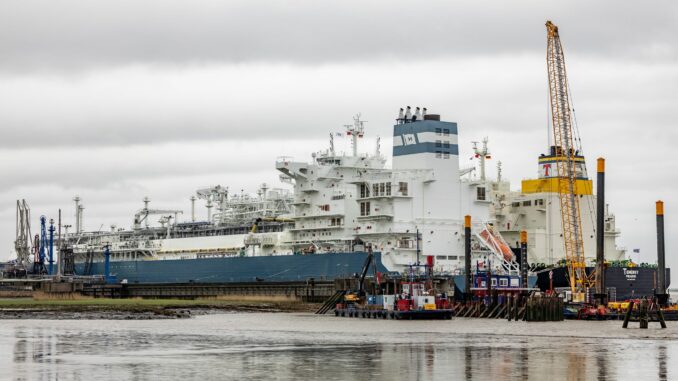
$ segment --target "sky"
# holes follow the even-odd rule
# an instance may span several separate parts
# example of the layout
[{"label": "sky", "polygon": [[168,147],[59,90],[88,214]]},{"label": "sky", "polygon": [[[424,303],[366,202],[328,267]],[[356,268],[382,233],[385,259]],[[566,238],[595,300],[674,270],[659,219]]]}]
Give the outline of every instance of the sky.
[{"label": "sky", "polygon": [[[82,197],[86,230],[128,227],[146,195],[154,208],[183,209],[188,219],[193,190],[222,183],[234,192],[255,192],[261,183],[282,187],[274,167],[280,155],[309,161],[311,152],[326,148],[329,132],[338,132],[358,112],[368,122],[363,150],[374,150],[377,135],[382,137],[382,151],[389,153],[393,121],[400,106],[422,106],[458,124],[461,166],[471,165],[471,142],[488,136],[491,154],[489,176],[496,176],[496,161],[502,161],[503,174],[517,190],[521,179],[537,176],[536,157],[548,147],[548,87],[546,73],[546,19],[560,26],[576,117],[590,174],[595,172],[595,157],[607,158],[607,198],[622,234],[619,240],[636,261],[656,261],[654,202],[660,198],[666,202],[667,264],[678,268],[677,206],[678,158],[672,153],[678,137],[675,114],[678,101],[678,4],[674,1],[627,2],[613,1],[429,1],[417,4],[401,1],[153,1],[2,0],[0,10],[0,260],[10,258],[14,240],[16,199],[26,199],[32,210],[34,235],[40,214],[56,219],[61,207],[65,224],[74,224],[73,196]],[[347,142],[338,140],[337,147],[348,149]],[[197,211],[204,218],[206,211],[202,204]]]}]

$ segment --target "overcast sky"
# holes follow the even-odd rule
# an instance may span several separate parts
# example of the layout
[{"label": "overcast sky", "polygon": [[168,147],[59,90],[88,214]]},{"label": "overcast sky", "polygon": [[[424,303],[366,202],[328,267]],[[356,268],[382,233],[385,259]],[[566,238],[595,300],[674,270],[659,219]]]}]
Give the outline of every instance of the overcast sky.
[{"label": "overcast sky", "polygon": [[86,230],[107,229],[110,224],[128,227],[144,196],[150,196],[154,207],[190,210],[189,197],[196,188],[222,183],[237,191],[254,192],[262,181],[278,187],[275,158],[284,155],[307,161],[311,152],[325,148],[328,132],[338,131],[359,111],[368,122],[365,150],[373,150],[375,136],[382,136],[383,152],[390,152],[392,122],[400,106],[419,105],[459,123],[460,162],[470,166],[470,142],[488,135],[492,154],[490,175],[494,176],[497,159],[503,162],[503,173],[517,189],[521,179],[536,176],[536,157],[547,148],[546,19],[550,19],[560,27],[577,118],[590,173],[598,156],[607,157],[607,197],[623,235],[618,244],[641,251],[640,261],[656,261],[654,201],[666,200],[667,262],[677,269],[678,174],[676,110],[678,103],[678,4],[674,1],[627,2],[613,1],[488,1],[458,2],[338,1],[58,1],[2,0],[0,10],[0,259],[8,259],[13,246],[16,198],[25,198],[32,207],[34,234],[40,213],[54,218],[62,207],[65,223],[74,223],[73,195],[84,198]]}]

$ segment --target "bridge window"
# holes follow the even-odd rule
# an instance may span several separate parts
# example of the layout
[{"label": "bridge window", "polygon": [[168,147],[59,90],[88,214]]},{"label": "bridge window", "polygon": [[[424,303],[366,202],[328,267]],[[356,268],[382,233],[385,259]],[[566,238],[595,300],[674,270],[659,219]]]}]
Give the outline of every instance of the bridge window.
[{"label": "bridge window", "polygon": [[399,182],[399,193],[403,196],[407,196],[408,194],[408,183],[406,182]]},{"label": "bridge window", "polygon": [[477,187],[477,200],[481,201],[485,201],[486,199],[486,192],[485,187]]},{"label": "bridge window", "polygon": [[370,214],[370,202],[361,202],[360,205],[361,216],[369,216]]},{"label": "bridge window", "polygon": [[527,201],[523,201],[522,205],[525,206],[531,206],[531,200],[525,200]]},{"label": "bridge window", "polygon": [[363,198],[369,197],[369,186],[366,184],[361,184],[360,187],[360,197]]}]

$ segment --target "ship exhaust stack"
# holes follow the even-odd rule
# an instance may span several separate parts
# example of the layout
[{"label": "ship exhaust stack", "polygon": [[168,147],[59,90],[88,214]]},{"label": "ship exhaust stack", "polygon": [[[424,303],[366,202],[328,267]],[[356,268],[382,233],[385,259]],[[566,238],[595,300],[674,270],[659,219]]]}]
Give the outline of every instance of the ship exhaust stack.
[{"label": "ship exhaust stack", "polygon": [[196,218],[195,217],[195,204],[196,198],[195,196],[191,196],[190,200],[191,202],[191,222],[195,222]]},{"label": "ship exhaust stack", "polygon": [[656,202],[657,239],[657,254],[658,256],[657,261],[658,265],[657,272],[657,286],[656,295],[659,305],[666,305],[668,300],[668,295],[666,292],[666,278],[665,255],[664,224],[664,204],[661,200]]},{"label": "ship exhaust stack", "polygon": [[605,225],[605,162],[605,158],[597,158],[597,202],[596,225],[596,258],[595,283],[596,287],[595,300],[600,305],[606,305],[607,300],[607,296],[605,280],[605,258],[604,247]]},{"label": "ship exhaust stack", "polygon": [[466,215],[464,219],[465,259],[464,265],[465,267],[465,300],[470,301],[472,296],[471,291],[472,278],[471,269],[471,215]]},{"label": "ship exhaust stack", "polygon": [[75,203],[75,230],[76,234],[80,234],[82,231],[81,221],[82,217],[82,211],[84,208],[80,203],[81,199],[79,196],[75,196],[73,200]]},{"label": "ship exhaust stack", "polygon": [[521,252],[520,250],[521,255],[520,262],[521,282],[521,286],[524,290],[526,292],[528,288],[528,271],[527,248],[527,232],[523,230],[520,234],[520,246]]}]

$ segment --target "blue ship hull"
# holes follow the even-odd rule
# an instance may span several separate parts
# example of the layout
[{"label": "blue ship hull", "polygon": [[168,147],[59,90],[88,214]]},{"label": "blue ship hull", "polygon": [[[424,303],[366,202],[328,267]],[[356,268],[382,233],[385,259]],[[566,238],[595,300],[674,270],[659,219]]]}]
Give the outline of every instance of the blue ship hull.
[{"label": "blue ship hull", "polygon": [[[364,252],[252,257],[218,258],[171,260],[114,261],[110,263],[111,275],[116,277],[118,282],[125,280],[129,283],[223,283],[246,282],[276,282],[305,281],[312,278],[317,281],[350,276],[361,271],[367,256]],[[77,275],[104,275],[104,262],[92,263],[90,274],[85,274],[85,263],[76,263],[75,270]],[[381,253],[374,253],[374,262],[379,272],[387,272],[381,261]]]}]

